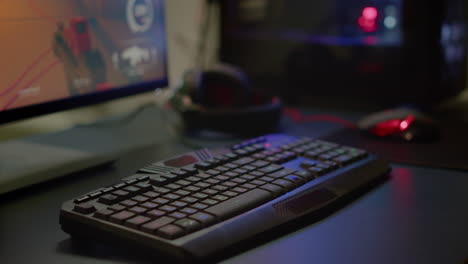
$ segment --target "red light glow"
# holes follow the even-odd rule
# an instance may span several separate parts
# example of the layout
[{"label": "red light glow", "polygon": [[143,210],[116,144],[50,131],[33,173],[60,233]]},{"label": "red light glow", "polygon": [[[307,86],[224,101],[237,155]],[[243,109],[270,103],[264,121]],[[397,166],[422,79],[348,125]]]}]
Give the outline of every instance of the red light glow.
[{"label": "red light glow", "polygon": [[402,131],[406,130],[409,126],[415,119],[416,118],[412,115],[410,115],[405,118],[405,119],[400,122],[400,131]]},{"label": "red light glow", "polygon": [[364,19],[371,20],[376,20],[378,15],[378,10],[374,7],[365,7],[362,12],[362,16]]},{"label": "red light glow", "polygon": [[357,22],[361,29],[365,32],[373,32],[377,30],[377,19],[379,14],[377,8],[368,6],[363,9],[362,12],[361,16],[359,17]]}]

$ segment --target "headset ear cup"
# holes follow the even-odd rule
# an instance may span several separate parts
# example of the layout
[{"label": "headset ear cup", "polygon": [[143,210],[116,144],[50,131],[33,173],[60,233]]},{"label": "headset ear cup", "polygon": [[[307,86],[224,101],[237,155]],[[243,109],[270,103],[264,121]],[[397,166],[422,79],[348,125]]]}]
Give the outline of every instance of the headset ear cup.
[{"label": "headset ear cup", "polygon": [[252,90],[250,82],[245,74],[240,70],[238,68],[227,65],[217,65],[219,66],[201,73],[200,76],[195,99],[198,103],[210,108],[224,108],[243,107],[251,105],[253,103],[252,96]]},{"label": "headset ear cup", "polygon": [[[256,135],[273,131],[276,128],[281,116],[282,105],[280,100],[273,98],[267,98],[256,95],[252,92],[251,86],[246,75],[232,67],[224,68],[201,72],[199,71],[192,71],[185,73],[182,86],[173,97],[179,99],[173,101],[179,104],[171,104],[180,111],[188,129],[205,129],[247,136]],[[187,106],[186,101],[192,102]]]}]

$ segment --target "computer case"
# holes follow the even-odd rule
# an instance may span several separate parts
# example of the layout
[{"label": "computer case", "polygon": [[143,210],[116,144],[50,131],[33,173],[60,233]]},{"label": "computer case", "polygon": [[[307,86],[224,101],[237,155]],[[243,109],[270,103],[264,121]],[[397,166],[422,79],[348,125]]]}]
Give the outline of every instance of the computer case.
[{"label": "computer case", "polygon": [[305,1],[301,0],[222,0],[221,4],[222,24],[220,60],[241,67],[247,72],[258,89],[280,95],[289,103],[328,102],[322,99],[333,98],[335,102],[352,103],[371,102],[386,103],[391,105],[408,103],[432,105],[446,98],[457,94],[466,87],[467,43],[466,0],[435,1],[413,0],[366,0],[362,1],[332,0]]}]

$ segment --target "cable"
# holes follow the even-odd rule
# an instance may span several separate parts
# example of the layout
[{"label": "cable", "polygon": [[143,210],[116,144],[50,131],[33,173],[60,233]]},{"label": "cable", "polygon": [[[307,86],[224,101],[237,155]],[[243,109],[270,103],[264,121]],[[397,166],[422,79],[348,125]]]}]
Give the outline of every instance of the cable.
[{"label": "cable", "polygon": [[326,122],[335,123],[354,130],[358,127],[353,123],[337,116],[331,115],[303,115],[299,110],[292,108],[284,108],[283,110],[283,114],[291,118],[294,122],[298,123],[317,122]]}]

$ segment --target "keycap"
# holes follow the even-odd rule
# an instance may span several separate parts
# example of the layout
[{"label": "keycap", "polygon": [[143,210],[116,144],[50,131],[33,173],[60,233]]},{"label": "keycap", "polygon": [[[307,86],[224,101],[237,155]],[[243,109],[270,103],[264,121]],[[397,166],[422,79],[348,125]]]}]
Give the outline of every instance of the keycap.
[{"label": "keycap", "polygon": [[188,207],[183,209],[179,211],[186,214],[193,214],[199,211],[193,208]]},{"label": "keycap", "polygon": [[96,207],[95,209],[94,205],[87,203],[83,203],[75,205],[73,211],[83,214],[88,214],[92,213],[96,211]]},{"label": "keycap", "polygon": [[215,222],[216,220],[214,216],[206,213],[200,212],[190,216],[190,218],[196,220],[201,223],[205,226],[209,225]]},{"label": "keycap", "polygon": [[293,182],[292,182],[288,180],[283,179],[280,179],[273,181],[272,184],[279,185],[281,187],[285,188],[286,190],[290,190],[294,188],[295,187]]},{"label": "keycap", "polygon": [[120,198],[114,195],[110,194],[108,194],[101,196],[98,200],[98,202],[106,205],[110,205],[118,202],[119,200],[120,202]]},{"label": "keycap", "polygon": [[264,190],[268,191],[272,193],[277,197],[284,193],[285,191],[285,189],[277,185],[271,184],[266,184],[260,187],[260,188]]},{"label": "keycap", "polygon": [[287,169],[280,170],[273,173],[268,174],[269,177],[278,178],[282,178],[291,174],[295,173],[297,171],[293,169],[285,168]]},{"label": "keycap", "polygon": [[225,219],[238,214],[246,211],[266,202],[274,197],[270,192],[264,190],[258,189],[254,189],[231,199],[209,208],[205,210],[208,213],[217,216],[218,218]]},{"label": "keycap", "polygon": [[88,201],[92,199],[91,198],[90,196],[83,196],[85,197],[81,197],[74,200],[75,203],[83,203]]},{"label": "keycap", "polygon": [[169,217],[163,216],[163,217],[156,219],[141,226],[141,230],[148,233],[154,233],[160,228],[168,224],[172,223],[175,219]]},{"label": "keycap", "polygon": [[109,216],[115,213],[114,211],[107,209],[102,209],[100,210],[95,212],[94,217],[104,220],[107,220]]},{"label": "keycap", "polygon": [[183,228],[184,230],[188,232],[192,232],[200,228],[201,226],[201,224],[197,221],[192,219],[186,218],[185,219],[181,219],[173,223]]},{"label": "keycap", "polygon": [[174,239],[184,234],[184,230],[182,228],[175,225],[167,225],[157,230],[157,235],[167,239]]},{"label": "keycap", "polygon": [[140,226],[145,223],[149,222],[151,219],[151,218],[143,216],[137,216],[130,219],[127,219],[124,223],[124,225],[129,227],[137,229]]},{"label": "keycap", "polygon": [[136,214],[128,211],[121,211],[109,217],[109,221],[110,221],[117,224],[121,224],[127,219],[128,219],[132,217]]},{"label": "keycap", "polygon": [[306,182],[304,178],[294,175],[290,175],[284,178],[296,184],[296,186],[299,186],[305,183]]},{"label": "keycap", "polygon": [[153,200],[153,202],[161,205],[165,204],[169,202],[169,200],[162,198],[157,198]]},{"label": "keycap", "polygon": [[152,218],[158,218],[165,215],[166,213],[166,212],[159,210],[152,210],[147,212],[146,211],[145,215]]}]

